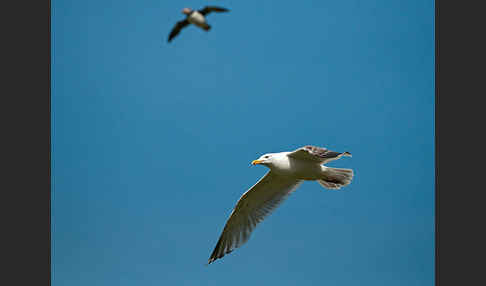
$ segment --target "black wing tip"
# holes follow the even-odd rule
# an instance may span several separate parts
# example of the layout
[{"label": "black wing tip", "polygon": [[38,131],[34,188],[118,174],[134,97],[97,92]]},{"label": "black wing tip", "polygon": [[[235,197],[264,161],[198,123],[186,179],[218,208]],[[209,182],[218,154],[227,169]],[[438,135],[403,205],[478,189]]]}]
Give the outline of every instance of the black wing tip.
[{"label": "black wing tip", "polygon": [[345,156],[346,156],[352,157],[352,154],[351,153],[346,151],[346,152],[341,153]]},{"label": "black wing tip", "polygon": [[221,244],[222,238],[222,236],[221,235],[217,242],[215,247],[208,260],[208,264],[207,265],[211,264],[211,263],[219,258],[217,254]]},{"label": "black wing tip", "polygon": [[218,241],[218,243],[213,252],[208,260],[207,266],[208,265],[217,260],[222,258],[226,255],[234,251],[234,249],[230,249],[225,252],[218,254],[218,251],[216,251],[220,248],[218,247],[220,243]]},{"label": "black wing tip", "polygon": [[225,255],[224,254],[221,256],[216,256],[213,254],[208,260],[207,264],[205,265],[208,265],[221,258]]},{"label": "black wing tip", "polygon": [[208,265],[219,259],[223,258],[225,255],[230,253],[234,250],[230,250],[226,252],[216,256],[214,253],[209,259],[207,265]]}]

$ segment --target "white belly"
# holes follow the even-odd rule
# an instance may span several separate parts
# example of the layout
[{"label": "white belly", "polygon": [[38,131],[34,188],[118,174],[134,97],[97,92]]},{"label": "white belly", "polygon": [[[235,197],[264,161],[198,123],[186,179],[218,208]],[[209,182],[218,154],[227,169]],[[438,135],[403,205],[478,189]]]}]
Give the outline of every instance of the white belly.
[{"label": "white belly", "polygon": [[205,17],[201,14],[199,12],[195,11],[188,17],[188,22],[197,26],[202,27],[206,26],[206,21]]}]

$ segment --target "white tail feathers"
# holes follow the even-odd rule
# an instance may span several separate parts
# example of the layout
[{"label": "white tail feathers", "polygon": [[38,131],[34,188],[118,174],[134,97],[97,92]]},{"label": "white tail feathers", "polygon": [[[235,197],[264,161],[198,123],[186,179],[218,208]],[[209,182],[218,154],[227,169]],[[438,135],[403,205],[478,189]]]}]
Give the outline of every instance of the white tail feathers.
[{"label": "white tail feathers", "polygon": [[328,189],[339,189],[349,184],[353,178],[354,174],[352,169],[346,169],[326,167],[322,174],[323,174],[322,179],[317,180],[319,184]]}]

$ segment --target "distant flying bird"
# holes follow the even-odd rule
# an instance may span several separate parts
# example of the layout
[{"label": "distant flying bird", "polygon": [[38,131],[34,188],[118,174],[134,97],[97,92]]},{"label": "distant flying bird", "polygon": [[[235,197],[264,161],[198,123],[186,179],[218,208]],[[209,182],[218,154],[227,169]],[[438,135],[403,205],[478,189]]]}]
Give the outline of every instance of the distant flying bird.
[{"label": "distant flying bird", "polygon": [[168,38],[168,42],[171,42],[173,38],[179,34],[181,30],[190,24],[194,24],[194,25],[199,27],[206,31],[210,31],[211,27],[207,22],[205,16],[212,12],[228,12],[229,10],[225,8],[214,6],[207,6],[200,10],[193,10],[189,8],[183,8],[182,13],[186,15],[185,19],[177,22],[171,31]]},{"label": "distant flying bird", "polygon": [[353,177],[353,169],[330,168],[322,165],[345,156],[352,156],[347,152],[340,153],[323,148],[307,145],[291,152],[270,153],[263,155],[257,160],[252,161],[252,165],[261,164],[271,169],[257,183],[241,196],[226,223],[222,233],[208,261],[209,264],[238,248],[246,242],[254,228],[275,209],[298,187],[302,181],[316,181],[326,189],[338,189],[349,184]]}]

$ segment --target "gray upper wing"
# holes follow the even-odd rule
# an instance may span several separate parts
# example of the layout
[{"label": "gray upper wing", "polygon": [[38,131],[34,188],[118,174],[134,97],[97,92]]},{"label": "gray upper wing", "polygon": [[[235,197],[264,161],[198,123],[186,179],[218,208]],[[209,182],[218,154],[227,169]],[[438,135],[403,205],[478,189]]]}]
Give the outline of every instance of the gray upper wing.
[{"label": "gray upper wing", "polygon": [[260,222],[282,203],[299,185],[301,181],[286,178],[282,176],[276,175],[269,171],[265,176],[241,196],[227,221],[218,241],[208,261],[208,265],[215,260],[221,258],[225,255],[244,244],[248,240],[251,233],[258,223]]},{"label": "gray upper wing", "polygon": [[322,163],[322,164],[338,159],[343,156],[351,156],[350,152],[336,152],[325,148],[314,146],[309,145],[299,148],[292,152],[287,155],[293,158],[304,160],[312,161]]}]

